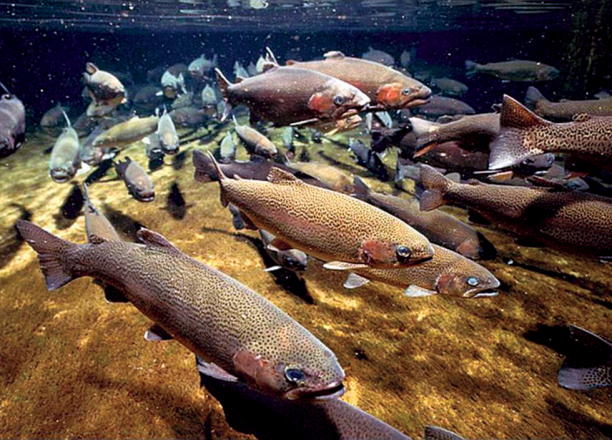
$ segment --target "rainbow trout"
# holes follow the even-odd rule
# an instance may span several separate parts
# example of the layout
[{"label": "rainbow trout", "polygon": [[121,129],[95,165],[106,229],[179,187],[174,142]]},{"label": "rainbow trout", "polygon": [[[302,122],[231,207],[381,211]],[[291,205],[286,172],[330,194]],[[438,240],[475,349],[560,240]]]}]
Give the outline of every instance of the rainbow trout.
[{"label": "rainbow trout", "polygon": [[241,380],[261,391],[289,399],[306,397],[331,398],[342,394],[345,375],[334,354],[308,331],[277,307],[255,292],[232,278],[187,256],[159,234],[142,228],[137,235],[144,244],[108,241],[94,236],[91,244],[79,245],[64,240],[27,221],[19,221],[17,226],[22,236],[36,250],[48,290],[56,290],[74,279],[84,276],[91,276],[119,289],[134,306],[156,324],[145,334],[148,340],[176,339],[206,362],[211,363],[205,371],[217,378],[232,381]]},{"label": "rainbow trout", "polygon": [[538,115],[548,119],[568,121],[572,120],[575,115],[584,114],[588,114],[592,116],[612,116],[612,99],[608,98],[602,99],[570,101],[572,100],[563,100],[560,102],[550,102],[537,88],[530,86],[527,91],[525,98],[525,103]]},{"label": "rainbow trout", "polygon": [[589,161],[609,167],[612,163],[612,117],[599,117],[582,114],[576,116],[573,122],[557,123],[546,121],[532,112],[510,96],[504,94],[500,123],[500,135],[491,143],[489,165],[490,169],[499,169],[516,164],[531,156],[546,153],[569,153],[577,155]]},{"label": "rainbow trout", "polygon": [[283,244],[278,246],[294,248],[327,262],[326,268],[340,270],[368,267],[388,268],[408,266],[432,257],[433,251],[429,242],[424,236],[397,218],[373,206],[344,194],[306,184],[293,175],[276,167],[271,168],[267,182],[251,180],[235,180],[227,177],[214,161],[220,179],[221,201],[225,207],[230,203],[237,207],[248,220],[259,229],[265,229],[277,237]]},{"label": "rainbow trout", "polygon": [[407,199],[379,193],[372,191],[362,179],[356,176],[354,178],[355,197],[373,205],[397,217],[426,236],[431,242],[455,251],[464,256],[473,259],[486,259],[495,257],[496,251],[492,244],[479,232],[472,227],[462,222],[453,216],[438,210],[427,212],[420,211],[418,201],[414,199]]},{"label": "rainbow trout", "polygon": [[432,210],[446,203],[456,203],[470,208],[492,223],[498,225],[519,235],[550,246],[596,257],[612,257],[612,199],[577,191],[567,191],[499,185],[493,185],[476,182],[468,184],[455,183],[427,165],[421,165],[421,180],[426,190],[421,197],[421,210]]},{"label": "rainbow trout", "polygon": [[440,246],[434,245],[434,254],[433,258],[409,268],[395,269],[358,269],[356,273],[351,273],[344,284],[345,288],[355,288],[360,287],[372,280],[379,281],[406,289],[405,294],[409,297],[419,297],[439,294],[465,298],[472,298],[498,295],[493,289],[499,288],[500,283],[487,269],[455,252]]}]

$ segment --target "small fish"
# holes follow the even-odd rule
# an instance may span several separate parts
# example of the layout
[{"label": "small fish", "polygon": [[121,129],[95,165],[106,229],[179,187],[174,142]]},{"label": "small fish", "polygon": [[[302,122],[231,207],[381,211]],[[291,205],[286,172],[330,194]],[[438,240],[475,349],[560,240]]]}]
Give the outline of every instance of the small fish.
[{"label": "small fish", "polygon": [[223,163],[229,163],[235,160],[236,152],[236,144],[233,137],[231,133],[228,132],[224,137],[221,142],[219,151],[220,161]]},{"label": "small fish", "polygon": [[91,98],[100,104],[115,106],[127,102],[125,87],[117,77],[109,72],[98,69],[93,63],[88,62],[83,76],[84,83],[88,90]]},{"label": "small fish", "polygon": [[245,146],[250,155],[258,155],[272,160],[278,153],[277,147],[265,136],[254,129],[247,125],[240,125],[234,116],[233,118],[235,130],[239,138]]},{"label": "small fish", "polygon": [[564,362],[558,374],[558,382],[562,387],[573,390],[579,390],[584,391],[602,387],[608,387],[612,386],[612,343],[591,332],[576,326],[570,325],[569,328],[570,336],[573,343],[578,349],[575,357],[568,357]]},{"label": "small fish", "polygon": [[439,90],[443,94],[449,96],[460,97],[464,95],[469,91],[468,86],[458,81],[451,78],[443,77],[441,78],[433,78],[431,81],[431,85]]},{"label": "small fish", "polygon": [[80,153],[80,144],[78,134],[72,127],[68,116],[64,113],[67,124],[61,135],[57,139],[52,149],[49,169],[50,175],[53,180],[59,183],[67,182],[75,176],[81,164]]},{"label": "small fish", "polygon": [[208,84],[206,84],[206,85],[202,91],[201,96],[202,104],[205,106],[216,106],[218,101],[217,95],[214,89]]},{"label": "small fish", "polygon": [[430,118],[438,118],[447,115],[471,115],[475,114],[475,110],[470,106],[464,102],[453,98],[437,95],[433,95],[426,104],[420,106],[414,109],[414,113],[426,116]]},{"label": "small fish", "polygon": [[95,138],[92,146],[95,148],[102,148],[109,149],[120,148],[141,140],[153,133],[158,129],[159,117],[153,116],[142,118],[136,116],[126,121],[121,122],[105,131]]},{"label": "small fish", "polygon": [[280,126],[295,124],[303,124],[342,119],[356,114],[369,104],[370,100],[365,94],[355,87],[334,77],[311,70],[294,67],[279,66],[271,62],[270,67],[264,74],[248,78],[235,84],[230,83],[217,68],[217,80],[224,97],[228,112],[234,105],[243,104],[248,106],[253,116]]},{"label": "small fish", "polygon": [[434,167],[444,169],[448,172],[456,172],[460,174],[462,178],[470,178],[475,177],[478,173],[488,171],[488,163],[489,153],[478,150],[474,151],[463,148],[463,143],[456,141],[450,141],[441,143],[431,143],[425,148],[420,150],[413,156],[413,160],[430,165]]},{"label": "small fish", "polygon": [[419,201],[415,198],[409,199],[373,192],[361,178],[355,175],[354,180],[355,197],[373,205],[397,217],[424,235],[433,243],[453,250],[466,257],[473,259],[493,259],[497,253],[494,247],[482,234],[472,227],[464,223],[455,217],[439,210],[427,212],[419,210]]},{"label": "small fish", "polygon": [[359,287],[373,280],[400,287],[405,289],[405,295],[409,297],[419,297],[439,294],[463,298],[474,298],[496,296],[496,289],[500,286],[500,282],[488,270],[471,260],[453,251],[437,245],[433,245],[434,251],[433,258],[409,268],[395,269],[358,269],[347,278],[344,287],[352,289]]},{"label": "small fish", "polygon": [[[349,195],[353,192],[353,188],[351,176],[342,171],[336,167],[322,162],[286,162],[285,165],[289,168],[292,173],[305,182],[332,189]],[[324,184],[324,186],[314,183],[307,177],[312,177]]]},{"label": "small fish", "polygon": [[333,352],[289,316],[263,297],[232,278],[185,255],[160,234],[142,228],[137,234],[143,244],[110,241],[95,238],[91,244],[79,245],[66,241],[47,232],[32,223],[20,220],[17,226],[23,237],[37,252],[48,290],[55,290],[75,279],[84,276],[94,276],[119,289],[129,301],[155,323],[145,335],[147,340],[154,341],[174,338],[193,352],[207,364],[204,370],[209,375],[227,381],[241,381],[263,392],[288,399],[311,398],[336,398],[344,393],[343,383],[345,375]]},{"label": "small fish", "polygon": [[186,127],[195,127],[202,126],[206,122],[207,118],[206,112],[204,110],[193,107],[183,107],[181,108],[172,110],[170,113],[170,116],[176,125]]},{"label": "small fish", "polygon": [[50,109],[44,113],[41,119],[40,126],[43,128],[53,128],[62,125],[65,120],[63,114],[64,112],[68,112],[68,109],[63,107],[60,103],[57,103],[56,106]]},{"label": "small fish", "polygon": [[197,79],[204,79],[208,73],[218,66],[218,57],[216,53],[209,60],[204,53],[200,57],[194,60],[190,63],[188,67],[188,71],[192,78]]},{"label": "small fish", "polygon": [[116,230],[110,222],[94,205],[91,201],[88,190],[88,185],[84,183],[83,188],[84,206],[85,226],[86,234],[89,242],[91,243],[93,238],[95,242],[96,237],[111,241],[122,241]]},{"label": "small fish", "polygon": [[93,145],[94,140],[104,131],[103,127],[99,126],[90,133],[90,134],[85,140],[82,145],[79,153],[81,161],[91,166],[95,166],[100,164],[103,160],[106,152],[104,148],[95,148]]},{"label": "small fish", "polygon": [[[276,167],[271,168],[267,182],[251,180],[236,180],[226,177],[212,157],[219,178],[222,205],[233,203],[257,228],[267,230],[291,248],[302,250],[315,257],[328,262],[324,267],[340,270],[362,267],[395,268],[408,266],[432,257],[433,250],[425,237],[398,219],[366,203],[343,194],[304,183],[293,175]],[[198,165],[194,155],[194,163],[197,171]]]},{"label": "small fish", "polygon": [[8,91],[4,84],[0,83],[0,87],[6,92],[0,96],[0,158],[6,157],[18,150],[25,141],[25,129],[26,125],[25,112],[25,108],[22,101]]},{"label": "small fish", "polygon": [[144,85],[138,89],[133,98],[133,102],[135,106],[149,110],[153,109],[161,102],[161,98],[157,94],[163,91],[157,86],[151,85]]},{"label": "small fish", "polygon": [[357,58],[348,57],[337,50],[324,54],[325,59],[321,61],[298,62],[290,60],[287,65],[303,69],[310,69],[331,76],[356,87],[368,96],[370,100],[370,108],[384,110],[411,108],[425,104],[431,95],[431,90],[420,82],[382,64]]},{"label": "small fish", "polygon": [[568,153],[575,154],[588,161],[608,168],[612,167],[612,117],[602,117],[590,116],[585,114],[577,115],[572,122],[558,123],[553,123],[539,117],[510,96],[504,94],[500,123],[500,135],[492,143],[489,164],[490,169],[498,169],[510,166],[520,162],[530,156],[546,153]]},{"label": "small fish", "polygon": [[465,60],[466,74],[469,77],[473,76],[478,73],[482,73],[494,76],[506,81],[532,82],[553,80],[559,77],[560,73],[558,69],[540,62],[525,60],[515,60],[483,64],[479,64],[472,61]]},{"label": "small fish", "polygon": [[536,114],[544,118],[559,121],[571,121],[576,115],[583,114],[588,114],[592,116],[612,116],[612,99],[609,98],[605,99],[587,100],[577,101],[563,100],[560,102],[552,102],[545,98],[544,96],[537,88],[530,86],[527,91],[525,98],[525,102],[528,107],[532,108]]},{"label": "small fish", "polygon": [[365,143],[358,139],[349,138],[349,149],[355,156],[358,163],[365,167],[382,181],[386,181],[390,180],[390,175],[385,165],[379,155],[368,147]]},{"label": "small fish", "polygon": [[173,109],[177,109],[191,106],[193,104],[194,98],[193,92],[189,91],[184,93],[183,93],[176,96],[173,101],[171,105],[172,110]]},{"label": "small fish", "polygon": [[425,189],[420,202],[421,209],[427,211],[434,209],[446,203],[454,203],[465,206],[490,222],[530,240],[574,253],[581,254],[595,258],[612,256],[612,200],[602,197],[578,191],[561,191],[542,188],[484,184],[479,182],[464,184],[453,182],[431,167],[422,164],[421,169],[421,181]]},{"label": "small fish", "polygon": [[160,81],[162,88],[162,94],[169,99],[175,99],[179,93],[186,93],[187,91],[185,85],[185,76],[188,71],[188,66],[179,63],[172,66],[165,71],[162,76]]},{"label": "small fish", "polygon": [[115,169],[120,178],[124,181],[129,193],[137,200],[141,202],[151,202],[155,199],[154,186],[146,172],[138,163],[133,161],[127,155],[124,162],[119,162],[115,165]]},{"label": "small fish", "polygon": [[179,139],[173,120],[165,109],[163,115],[159,119],[156,133],[159,140],[159,145],[163,153],[169,155],[176,155],[179,151]]},{"label": "small fish", "polygon": [[410,51],[404,50],[400,56],[400,64],[404,69],[408,69],[414,57],[414,51]]},{"label": "small fish", "polygon": [[395,65],[395,59],[391,55],[386,52],[369,47],[369,51],[362,54],[362,59],[382,64],[388,67],[391,67]]},{"label": "small fish", "polygon": [[234,76],[236,79],[241,78],[247,78],[250,76],[248,72],[239,61],[235,61],[234,66]]},{"label": "small fish", "polygon": [[260,230],[259,232],[266,251],[277,265],[264,269],[267,272],[284,269],[300,274],[306,271],[308,262],[308,256],[300,250],[288,248],[281,243],[279,245],[277,240],[275,242],[275,236],[264,230]]}]

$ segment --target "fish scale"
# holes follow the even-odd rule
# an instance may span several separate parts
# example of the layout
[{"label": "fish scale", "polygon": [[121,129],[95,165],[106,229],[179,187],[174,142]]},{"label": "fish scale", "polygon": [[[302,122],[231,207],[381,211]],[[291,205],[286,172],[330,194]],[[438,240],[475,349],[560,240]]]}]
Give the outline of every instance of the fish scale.
[{"label": "fish scale", "polygon": [[413,257],[412,263],[431,256],[431,246],[425,237],[400,220],[371,205],[343,194],[305,184],[280,170],[274,168],[269,176],[281,176],[275,183],[257,181],[221,179],[222,192],[227,199],[241,210],[255,225],[272,233],[292,247],[299,249],[325,261],[361,262],[358,252],[364,241],[374,239],[389,243],[406,245],[412,251]]},{"label": "fish scale", "polygon": [[[150,231],[139,235],[147,244],[103,241],[97,240],[94,244],[76,245],[57,238],[28,222],[20,222],[19,228],[23,236],[37,252],[50,290],[54,290],[73,279],[83,276],[90,276],[103,281],[119,289],[134,306],[193,352],[235,376],[254,380],[258,379],[245,377],[235,359],[236,354],[247,351],[279,368],[281,373],[285,365],[294,365],[312,374],[318,391],[328,384],[341,384],[344,374],[334,354],[322,343],[303,327],[281,310],[263,297],[230,277],[185,255],[160,236]],[[289,391],[294,385],[280,382],[278,392]]]}]

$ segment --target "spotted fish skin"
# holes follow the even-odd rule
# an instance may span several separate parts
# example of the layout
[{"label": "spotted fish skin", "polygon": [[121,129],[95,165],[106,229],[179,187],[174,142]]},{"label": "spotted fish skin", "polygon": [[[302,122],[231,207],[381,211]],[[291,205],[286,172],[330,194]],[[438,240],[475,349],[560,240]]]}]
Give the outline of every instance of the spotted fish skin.
[{"label": "spotted fish skin", "polygon": [[428,212],[420,211],[417,199],[409,199],[373,192],[360,177],[355,176],[354,180],[355,196],[399,218],[423,234],[433,243],[452,249],[466,257],[473,259],[495,258],[496,251],[492,244],[480,233],[472,227],[462,222],[453,216],[438,210]]},{"label": "spotted fish skin", "polygon": [[450,202],[469,207],[491,222],[524,237],[531,238],[538,242],[575,253],[589,255],[595,257],[606,257],[612,254],[612,199],[577,191],[552,191],[548,189],[519,187],[478,183],[462,184],[453,182],[431,167],[425,165],[421,166],[421,178],[426,190],[421,199],[421,209],[429,210]]},{"label": "spotted fish skin", "polygon": [[576,326],[569,325],[570,339],[578,346],[577,358],[568,357],[565,361],[558,374],[558,384],[565,388],[575,390],[589,390],[597,388],[612,386],[612,343],[591,332]]},{"label": "spotted fish skin", "polygon": [[394,256],[378,258],[366,262],[368,266],[386,268],[406,266],[431,257],[433,253],[431,246],[424,236],[397,218],[373,206],[344,194],[306,184],[292,175],[277,168],[272,168],[268,177],[269,182],[229,179],[219,170],[222,201],[232,203],[260,229],[267,230],[292,248],[298,249],[323,261],[365,264],[363,251],[378,255],[379,246],[406,246],[410,251],[410,257],[402,262],[393,260]]},{"label": "spotted fish skin", "polygon": [[525,99],[526,104],[532,107],[535,113],[540,116],[548,119],[570,121],[575,115],[582,114],[588,114],[592,116],[612,116],[612,99],[608,98],[604,99],[584,100],[553,102],[549,101],[536,87],[529,86]]},{"label": "spotted fish skin", "polygon": [[[498,288],[500,284],[493,274],[483,267],[455,252],[434,244],[434,254],[433,258],[409,268],[395,269],[360,269],[355,272],[366,278],[400,287],[405,289],[414,286],[427,291],[431,294],[440,294],[468,298],[474,297],[482,292]],[[473,285],[467,284],[470,277]]]},{"label": "spotted fish skin", "polygon": [[[48,289],[54,290],[76,278],[88,275],[119,289],[136,308],[197,355],[221,368],[226,372],[270,393],[295,398],[312,391],[320,392],[331,387],[336,388],[342,384],[344,373],[333,353],[309,332],[285,313],[262,296],[230,277],[189,257],[173,246],[162,236],[146,229],[139,231],[139,237],[145,244],[95,240],[93,244],[77,245],[58,238],[29,222],[21,221],[17,226],[25,240],[37,251]],[[249,376],[247,372],[254,362],[268,363],[275,370],[280,369],[281,380],[277,383],[259,381],[257,376]],[[291,384],[282,376],[284,366],[292,366],[308,373],[309,380],[299,385]],[[251,364],[239,362],[249,355]]]},{"label": "spotted fish skin", "polygon": [[490,169],[498,169],[517,164],[529,156],[547,153],[572,153],[599,164],[608,167],[612,166],[612,117],[597,117],[586,115],[577,115],[573,122],[553,123],[539,117],[510,96],[504,95],[500,123],[500,134],[491,145],[491,152],[489,163]]}]

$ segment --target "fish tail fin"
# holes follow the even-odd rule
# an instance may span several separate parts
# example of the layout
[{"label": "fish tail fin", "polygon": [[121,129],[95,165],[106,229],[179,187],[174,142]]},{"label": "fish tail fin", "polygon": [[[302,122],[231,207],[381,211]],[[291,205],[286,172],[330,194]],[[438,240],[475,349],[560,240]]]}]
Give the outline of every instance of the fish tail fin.
[{"label": "fish tail fin", "polygon": [[534,109],[537,107],[538,103],[543,102],[549,102],[549,100],[545,98],[543,94],[534,86],[530,86],[527,90],[525,97],[525,103],[529,108]]},{"label": "fish tail fin", "polygon": [[43,272],[48,290],[55,290],[66,284],[75,278],[69,266],[65,260],[66,254],[72,249],[78,246],[60,238],[48,232],[31,222],[24,220],[18,220],[16,225],[23,239],[37,252],[40,265]]},{"label": "fish tail fin", "polygon": [[589,390],[602,387],[612,386],[612,383],[610,371],[611,366],[602,365],[600,366],[585,368],[571,368],[564,366],[561,368],[558,374],[558,384],[565,388],[575,390]]},{"label": "fish tail fin", "polygon": [[365,182],[365,181],[358,176],[354,176],[354,192],[355,192],[354,196],[359,199],[362,200],[366,200],[371,191],[370,189]]},{"label": "fish tail fin", "polygon": [[445,204],[444,196],[449,187],[454,184],[452,181],[430,166],[422,164],[421,169],[421,182],[425,189],[420,199],[420,209],[423,211],[430,211],[439,207]]},{"label": "fish tail fin", "polygon": [[470,78],[476,74],[479,64],[473,61],[469,60],[465,60],[466,75],[469,79]]},{"label": "fish tail fin", "polygon": [[510,166],[519,163],[530,156],[544,153],[545,151],[539,148],[528,146],[525,138],[527,133],[527,129],[538,126],[545,126],[551,123],[541,118],[510,96],[504,94],[500,119],[500,135],[490,144],[489,169],[498,169]]},{"label": "fish tail fin", "polygon": [[212,161],[209,156],[198,150],[194,150],[193,155],[193,163],[195,168],[194,179],[201,183],[207,183],[215,181],[219,181],[220,178],[214,165]]},{"label": "fish tail fin", "polygon": [[219,68],[214,69],[216,75],[217,83],[222,93],[223,99],[225,103],[225,108],[222,116],[220,120],[222,122],[226,120],[229,116],[232,110],[232,107],[229,101],[229,97],[228,90],[232,84],[223,74]]}]

